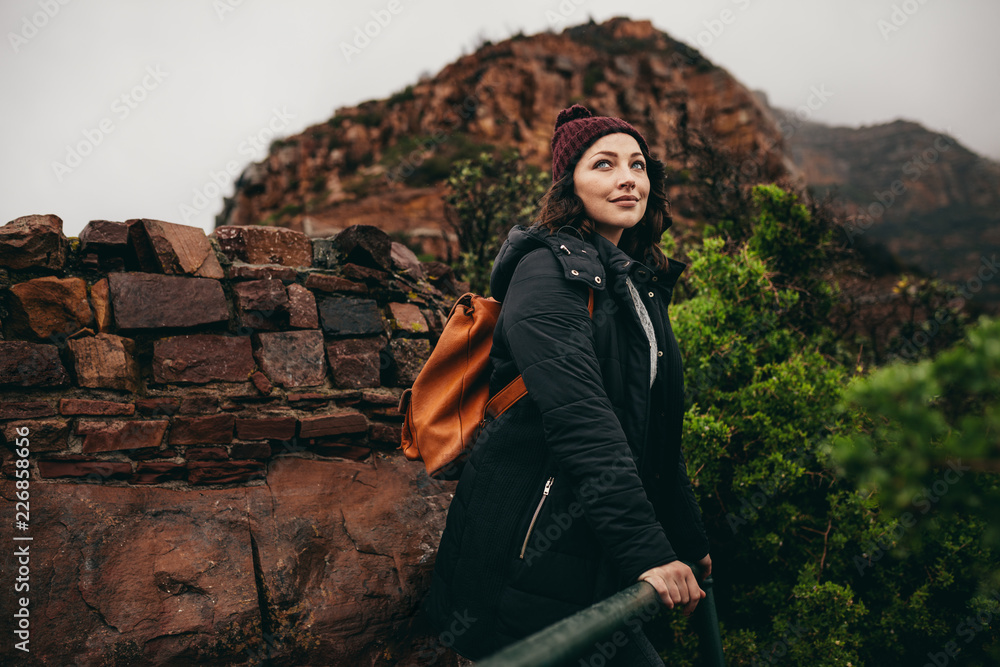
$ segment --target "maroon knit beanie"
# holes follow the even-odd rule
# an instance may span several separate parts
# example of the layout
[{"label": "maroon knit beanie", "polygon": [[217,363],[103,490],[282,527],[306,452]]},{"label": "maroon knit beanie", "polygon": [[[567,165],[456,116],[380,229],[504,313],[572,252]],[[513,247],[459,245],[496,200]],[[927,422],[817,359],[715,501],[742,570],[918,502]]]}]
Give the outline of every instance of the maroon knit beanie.
[{"label": "maroon knit beanie", "polygon": [[555,125],[555,130],[551,141],[552,163],[552,182],[558,181],[561,176],[578,161],[585,150],[595,141],[605,135],[619,132],[628,134],[634,137],[644,155],[649,156],[649,151],[645,139],[632,125],[617,117],[594,116],[586,107],[576,104],[559,112]]}]

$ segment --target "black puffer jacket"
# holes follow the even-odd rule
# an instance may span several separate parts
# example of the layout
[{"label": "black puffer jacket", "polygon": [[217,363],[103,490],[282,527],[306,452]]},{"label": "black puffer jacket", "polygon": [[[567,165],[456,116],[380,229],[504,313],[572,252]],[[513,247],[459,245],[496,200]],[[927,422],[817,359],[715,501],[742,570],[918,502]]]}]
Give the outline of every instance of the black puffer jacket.
[{"label": "black puffer jacket", "polygon": [[[448,516],[436,563],[427,609],[447,640],[460,652],[475,660],[630,585],[646,570],[680,558],[696,560],[708,553],[708,544],[680,450],[683,409],[683,381],[680,354],[666,314],[673,286],[686,265],[670,259],[668,269],[657,272],[635,261],[599,234],[586,241],[568,233],[553,235],[540,228],[515,227],[493,265],[491,293],[503,303],[493,342],[491,388],[493,394],[521,373],[529,395],[484,429],[463,471]],[[649,343],[625,283],[630,275],[654,323],[659,351],[657,380],[651,389]],[[586,310],[590,288],[595,296],[593,319]]]}]

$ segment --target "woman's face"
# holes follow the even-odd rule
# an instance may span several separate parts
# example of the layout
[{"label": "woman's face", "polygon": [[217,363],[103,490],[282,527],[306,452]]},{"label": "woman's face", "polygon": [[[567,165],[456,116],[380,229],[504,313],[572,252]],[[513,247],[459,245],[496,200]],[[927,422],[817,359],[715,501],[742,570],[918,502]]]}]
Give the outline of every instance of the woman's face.
[{"label": "woman's face", "polygon": [[641,221],[646,211],[650,186],[645,159],[635,138],[626,133],[616,133],[602,136],[586,150],[576,165],[573,174],[575,194],[582,200],[587,217],[594,223],[597,232],[617,245],[624,230],[633,227]]}]

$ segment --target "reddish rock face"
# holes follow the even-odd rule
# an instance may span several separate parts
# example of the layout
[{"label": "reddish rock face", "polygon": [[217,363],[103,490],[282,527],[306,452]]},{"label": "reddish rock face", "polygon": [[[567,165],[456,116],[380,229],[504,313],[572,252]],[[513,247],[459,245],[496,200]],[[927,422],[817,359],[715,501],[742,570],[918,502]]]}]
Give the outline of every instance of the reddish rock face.
[{"label": "reddish rock face", "polygon": [[340,252],[344,258],[345,263],[354,263],[386,271],[391,271],[391,238],[383,231],[377,227],[369,225],[353,225],[340,232],[333,240],[333,244]]},{"label": "reddish rock face", "polygon": [[133,484],[154,484],[183,479],[187,469],[185,465],[181,463],[167,462],[149,462],[137,465],[135,472],[131,477],[129,481]]},{"label": "reddish rock face", "polygon": [[138,259],[140,267],[146,271],[154,271],[166,274],[182,274],[217,279],[224,278],[224,273],[209,240],[201,228],[154,220],[140,219],[127,221],[129,238]]},{"label": "reddish rock face", "polygon": [[97,400],[79,399],[61,399],[59,405],[60,414],[68,416],[84,415],[91,416],[128,416],[135,413],[135,405],[131,403],[121,403]]},{"label": "reddish rock face", "polygon": [[387,344],[382,337],[360,339],[349,339],[338,341],[328,341],[326,346],[327,356],[335,386],[339,388],[372,388],[380,386],[382,362],[382,352]]},{"label": "reddish rock face", "polygon": [[315,329],[319,327],[318,315],[315,297],[309,289],[297,284],[292,284],[287,287],[289,322],[290,327],[305,329]]},{"label": "reddish rock face", "polygon": [[323,383],[325,379],[325,364],[323,344],[323,335],[317,330],[267,333],[254,334],[254,355],[263,371],[272,381],[285,387],[315,386]]},{"label": "reddish rock face", "polygon": [[193,484],[218,484],[245,483],[257,479],[262,479],[265,474],[264,464],[258,461],[189,461],[187,465],[188,471],[188,481]]},{"label": "reddish rock face", "polygon": [[109,284],[107,278],[102,278],[91,287],[91,301],[95,315],[96,325],[99,332],[106,333],[111,331],[113,325],[110,307],[110,301]]},{"label": "reddish rock face", "polygon": [[[17,439],[28,438],[30,452],[55,451],[66,449],[69,432],[69,421],[64,419],[53,419],[51,420],[32,420],[9,422],[3,425],[2,432],[9,447],[13,447]],[[29,430],[27,436],[20,435],[25,427]]]},{"label": "reddish rock face", "polygon": [[289,440],[295,436],[296,426],[296,418],[291,416],[283,417],[240,418],[236,420],[236,429],[237,437],[246,440]]},{"label": "reddish rock face", "polygon": [[130,450],[124,451],[123,454],[133,461],[144,461],[170,459],[180,458],[181,454],[176,448],[166,447],[159,448],[150,448]]},{"label": "reddish rock face", "polygon": [[65,264],[68,242],[62,231],[62,220],[54,215],[31,215],[15,219],[0,228],[0,266],[12,269],[39,268],[58,270]]},{"label": "reddish rock face", "polygon": [[49,387],[60,386],[68,383],[69,377],[60,360],[58,348],[53,345],[38,344],[19,341],[0,341],[0,386],[9,385],[24,387]]},{"label": "reddish rock face", "polygon": [[47,479],[56,478],[78,478],[96,482],[113,481],[128,479],[132,472],[131,464],[118,462],[76,461],[69,460],[63,461],[52,461],[38,461],[38,468],[40,476]]},{"label": "reddish rock face", "polygon": [[39,401],[16,402],[4,401],[0,401],[0,420],[15,419],[29,419],[56,415],[56,412],[52,405],[47,402]]},{"label": "reddish rock face", "polygon": [[93,317],[87,298],[86,282],[79,278],[67,278],[43,277],[12,285],[9,292],[10,317],[6,321],[18,335],[28,338],[44,339],[72,334],[91,324]]},{"label": "reddish rock face", "polygon": [[[349,656],[349,665],[428,664],[419,657],[432,640],[414,636],[410,623],[429,585],[435,546],[443,529],[449,490],[454,488],[427,479],[420,466],[392,456],[372,464],[288,458],[270,463],[267,486],[187,491],[145,486],[60,485],[58,494],[39,491],[32,496],[32,615],[46,621],[47,632],[32,633],[32,653],[41,664],[109,664],[126,656],[131,664],[243,664],[248,654],[267,655],[278,664],[336,664],[340,656]],[[128,462],[42,461],[38,465],[43,478],[67,476],[125,479],[148,484],[180,478],[175,462],[138,463],[134,475]],[[188,475],[200,483],[261,470],[256,461],[204,462],[190,463]],[[14,612],[12,596],[1,596],[0,615],[9,619]],[[384,657],[386,637],[408,638],[392,648],[392,663]],[[13,480],[0,481],[0,496],[12,500]],[[442,654],[438,666],[454,665]],[[271,635],[265,638],[262,617]]]},{"label": "reddish rock face", "polygon": [[76,426],[76,434],[85,436],[81,452],[90,453],[160,447],[168,424],[167,420],[150,420],[148,421],[79,421]]},{"label": "reddish rock face", "polygon": [[221,461],[228,460],[229,456],[225,448],[219,447],[198,447],[200,448],[189,447],[185,453],[185,457],[190,461]]},{"label": "reddish rock face", "polygon": [[78,384],[83,387],[115,389],[136,393],[139,389],[139,368],[133,356],[134,344],[132,340],[111,334],[98,334],[93,337],[69,340],[68,342]]},{"label": "reddish rock face", "polygon": [[250,377],[252,383],[259,393],[264,396],[270,395],[273,390],[273,385],[265,375],[259,371],[255,371]]},{"label": "reddish rock face", "polygon": [[417,305],[410,303],[395,303],[390,303],[390,309],[393,320],[393,325],[396,330],[412,333],[427,333],[429,329],[426,321]]},{"label": "reddish rock face", "polygon": [[203,395],[185,396],[181,402],[179,412],[181,414],[207,414],[219,412],[219,399],[215,396]]},{"label": "reddish rock face", "polygon": [[366,432],[368,428],[367,418],[361,413],[350,410],[346,410],[336,413],[300,418],[299,423],[299,438],[312,438],[335,435]]},{"label": "reddish rock face", "polygon": [[312,244],[309,238],[303,233],[282,228],[254,226],[224,226],[216,228],[212,235],[218,240],[222,252],[233,261],[241,261],[251,264],[277,264],[293,267],[308,267],[312,265]]},{"label": "reddish rock face", "polygon": [[249,337],[237,337],[203,334],[185,336],[176,336],[154,342],[153,358],[153,380],[158,383],[193,383],[204,384],[212,381],[245,382],[255,367]]},{"label": "reddish rock face", "polygon": [[228,305],[220,283],[213,279],[134,273],[112,273],[108,277],[115,321],[119,329],[141,329],[190,327],[229,320]]},{"label": "reddish rock face", "polygon": [[190,418],[176,417],[172,420],[169,441],[170,445],[213,444],[227,444],[232,440],[235,422],[235,417],[230,414],[221,414],[211,416]]},{"label": "reddish rock face", "polygon": [[[267,483],[282,479],[282,485],[274,494],[268,518],[257,515],[257,503],[267,500],[262,494],[251,499],[252,524],[258,544],[263,583],[273,604],[283,606],[294,601],[311,611],[300,616],[301,629],[318,639],[317,651],[334,650],[336,655],[351,656],[351,664],[374,664],[378,645],[366,645],[365,635],[376,632],[382,637],[396,636],[391,627],[378,629],[383,619],[394,613],[406,614],[416,610],[426,591],[433,565],[428,549],[435,549],[444,518],[443,487],[436,483],[424,484],[419,466],[409,466],[398,458],[379,459],[377,470],[369,464],[349,462],[318,462],[312,469],[304,459],[286,459],[272,463]],[[404,647],[393,652],[398,664],[430,664],[418,651]],[[301,493],[302,488],[331,501],[322,519],[307,508],[316,501]],[[366,596],[381,600],[372,607],[370,616],[361,616],[349,607]],[[311,525],[323,536],[317,541],[301,531]],[[294,479],[299,486],[298,493],[285,486]],[[297,521],[279,522],[278,516],[298,517]],[[437,665],[451,664],[445,654]]]}]

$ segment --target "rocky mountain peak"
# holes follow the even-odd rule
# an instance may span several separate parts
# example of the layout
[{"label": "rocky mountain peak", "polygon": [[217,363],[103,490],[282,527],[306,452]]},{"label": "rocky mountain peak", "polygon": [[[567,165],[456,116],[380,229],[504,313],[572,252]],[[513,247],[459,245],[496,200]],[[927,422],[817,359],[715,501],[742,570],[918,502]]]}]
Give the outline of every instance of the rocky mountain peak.
[{"label": "rocky mountain peak", "polygon": [[[444,219],[441,197],[444,179],[455,161],[495,147],[516,147],[529,163],[548,170],[552,127],[559,110],[575,103],[585,104],[596,114],[624,117],[642,130],[653,152],[666,161],[669,170],[678,175],[691,167],[690,143],[702,134],[711,136],[718,145],[755,165],[762,181],[791,181],[797,171],[782,149],[782,136],[766,107],[738,81],[695,51],[645,22],[616,17],[601,24],[589,23],[569,28],[557,34],[518,35],[497,44],[488,43],[428,77],[384,99],[342,108],[329,120],[273,145],[267,158],[246,168],[217,223],[282,225],[321,237],[353,224],[374,224],[388,231],[416,235],[438,229]],[[680,222],[697,217],[698,209],[679,178],[671,193]]]}]

